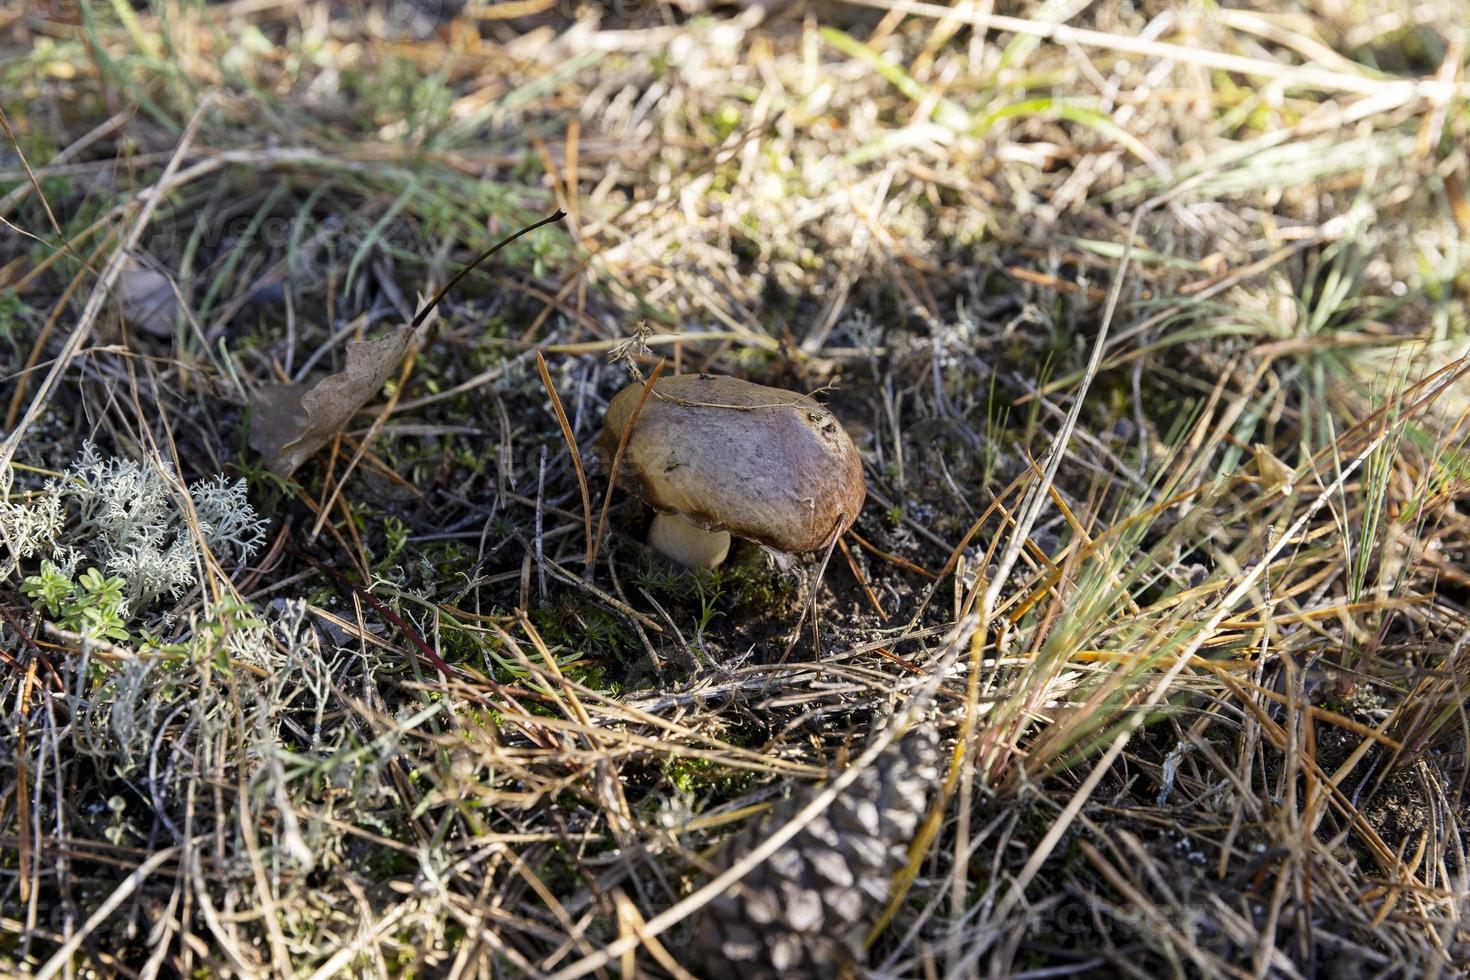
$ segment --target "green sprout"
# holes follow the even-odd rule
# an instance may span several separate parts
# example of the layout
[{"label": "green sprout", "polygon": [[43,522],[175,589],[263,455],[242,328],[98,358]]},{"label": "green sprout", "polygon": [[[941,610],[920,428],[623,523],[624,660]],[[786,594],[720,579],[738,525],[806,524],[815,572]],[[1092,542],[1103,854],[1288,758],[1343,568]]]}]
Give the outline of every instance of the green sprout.
[{"label": "green sprout", "polygon": [[43,561],[41,574],[25,578],[23,585],[24,592],[42,607],[64,629],[94,640],[103,639],[130,643],[131,637],[126,628],[127,604],[124,594],[128,583],[120,576],[105,577],[97,568],[88,568],[75,583],[54,562]]}]

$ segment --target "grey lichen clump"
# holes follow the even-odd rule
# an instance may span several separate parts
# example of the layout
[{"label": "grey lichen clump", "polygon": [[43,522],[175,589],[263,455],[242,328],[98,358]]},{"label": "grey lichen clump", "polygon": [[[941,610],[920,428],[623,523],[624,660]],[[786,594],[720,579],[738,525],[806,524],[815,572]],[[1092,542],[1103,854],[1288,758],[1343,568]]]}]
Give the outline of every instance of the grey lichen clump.
[{"label": "grey lichen clump", "polygon": [[[68,578],[78,569],[94,565],[124,581],[128,606],[135,612],[163,596],[177,598],[197,584],[198,553],[181,487],[170,469],[117,458],[104,458],[88,443],[60,480],[49,481],[43,490],[27,499],[18,494],[0,502],[0,574],[9,574],[24,560],[38,556],[48,559]],[[245,482],[218,478],[196,481],[187,488],[189,504],[202,540],[221,561],[248,559],[263,542],[266,522],[258,517],[246,498]]]},{"label": "grey lichen clump", "polygon": [[[687,965],[701,976],[755,978],[830,978],[865,963],[864,937],[888,899],[893,876],[903,865],[939,777],[937,743],[931,731],[913,731],[886,752],[823,811],[768,860],[700,911]],[[793,800],[731,841],[721,854],[726,867],[759,844],[804,806],[804,800]]]}]

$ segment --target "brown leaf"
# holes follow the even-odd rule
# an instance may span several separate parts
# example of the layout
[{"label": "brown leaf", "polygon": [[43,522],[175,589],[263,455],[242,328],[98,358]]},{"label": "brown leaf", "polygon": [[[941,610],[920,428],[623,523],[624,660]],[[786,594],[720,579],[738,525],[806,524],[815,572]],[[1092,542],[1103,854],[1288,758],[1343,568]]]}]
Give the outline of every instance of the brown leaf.
[{"label": "brown leaf", "polygon": [[264,458],[269,469],[286,477],[335,436],[362,406],[379,391],[409,350],[410,344],[421,338],[431,329],[429,315],[448,291],[470,272],[509,243],[537,229],[562,219],[566,213],[559,209],[551,215],[522,228],[494,245],[464,267],[426,303],[411,324],[374,341],[347,343],[345,369],[308,387],[298,384],[274,385],[259,389],[252,399],[253,411],[250,443]]},{"label": "brown leaf", "polygon": [[115,295],[121,306],[123,318],[130,327],[156,337],[171,337],[179,305],[177,294],[166,276],[129,255],[115,287]]},{"label": "brown leaf", "polygon": [[269,469],[282,476],[288,476],[344,428],[350,419],[380,391],[402,360],[418,330],[404,326],[376,340],[347,343],[345,368],[312,384],[276,384],[259,389],[252,398],[251,446],[263,456]]}]

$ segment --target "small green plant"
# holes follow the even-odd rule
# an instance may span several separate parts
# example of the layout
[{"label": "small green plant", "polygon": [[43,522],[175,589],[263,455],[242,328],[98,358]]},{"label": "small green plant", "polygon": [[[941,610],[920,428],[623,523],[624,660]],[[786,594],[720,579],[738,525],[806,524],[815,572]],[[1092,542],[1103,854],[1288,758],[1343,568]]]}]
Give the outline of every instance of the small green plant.
[{"label": "small green plant", "polygon": [[28,309],[27,305],[12,288],[0,291],[0,340],[17,348],[23,337],[26,324],[24,314]]},{"label": "small green plant", "polygon": [[390,564],[404,551],[408,543],[409,529],[402,521],[395,517],[389,516],[384,521],[383,528],[387,544],[387,553],[384,557],[383,564]]},{"label": "small green plant", "polygon": [[26,577],[23,586],[25,593],[39,604],[50,615],[54,617],[60,616],[67,603],[75,593],[76,584],[57,566],[49,560],[42,563],[41,575]]},{"label": "small green plant", "polygon": [[668,779],[683,796],[692,798],[707,787],[711,781],[714,765],[709,759],[689,757],[687,758],[673,758],[667,761],[664,766]]},{"label": "small green plant", "polygon": [[721,594],[720,590],[712,589],[707,592],[702,583],[696,582],[696,588],[700,603],[700,615],[696,625],[696,635],[701,636],[705,633],[715,617],[724,615],[716,607]]},{"label": "small green plant", "polygon": [[105,577],[97,568],[89,568],[74,582],[64,570],[48,559],[42,563],[41,573],[24,579],[23,590],[63,629],[78,633],[87,638],[128,642],[132,639],[126,627],[129,616],[128,604],[124,594],[128,583],[120,576]]}]

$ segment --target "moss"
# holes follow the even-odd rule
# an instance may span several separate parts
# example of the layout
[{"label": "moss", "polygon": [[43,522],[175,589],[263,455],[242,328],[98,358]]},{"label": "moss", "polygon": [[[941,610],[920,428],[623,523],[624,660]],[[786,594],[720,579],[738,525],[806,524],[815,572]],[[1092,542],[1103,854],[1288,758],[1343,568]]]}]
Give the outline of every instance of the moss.
[{"label": "moss", "polygon": [[417,870],[417,862],[413,855],[395,848],[385,847],[372,847],[365,852],[356,865],[363,877],[373,882],[388,880],[404,875],[411,874]]},{"label": "moss", "polygon": [[[458,623],[448,616],[443,616],[440,621],[439,638],[439,654],[449,665],[469,664],[478,668],[484,666],[485,653],[490,642],[482,632]],[[515,679],[507,669],[502,677],[500,670],[494,670],[497,681],[508,682]]]},{"label": "moss", "polygon": [[707,591],[715,588],[717,572],[688,569],[663,557],[650,548],[642,548],[637,555],[631,580],[636,589],[646,590],[662,601],[671,600],[682,603],[698,598],[702,589]]},{"label": "moss", "polygon": [[669,780],[680,793],[689,796],[695,795],[707,782],[707,775],[715,766],[710,760],[702,758],[672,758],[665,764],[664,771]]},{"label": "moss", "polygon": [[621,619],[603,607],[585,599],[578,594],[564,594],[548,604],[532,611],[530,618],[550,648],[572,651],[579,657],[602,657],[621,659],[637,648],[636,640]]},{"label": "moss", "polygon": [[721,567],[714,583],[719,593],[726,597],[726,605],[732,614],[764,613],[782,606],[795,592],[795,583],[792,577],[781,572],[760,548],[752,546],[739,548],[731,561]]},{"label": "moss", "polygon": [[454,706],[454,712],[457,718],[466,726],[491,731],[497,731],[504,722],[504,715],[496,708],[489,706],[467,702],[456,702]]},{"label": "moss", "polygon": [[570,679],[590,689],[614,698],[623,692],[623,685],[607,677],[607,668],[598,664],[577,664],[564,671]]},{"label": "moss", "polygon": [[706,805],[725,802],[750,791],[759,780],[759,774],[744,770],[725,769],[709,759],[688,757],[667,758],[662,767],[664,775],[682,797],[687,799],[701,801]]}]

